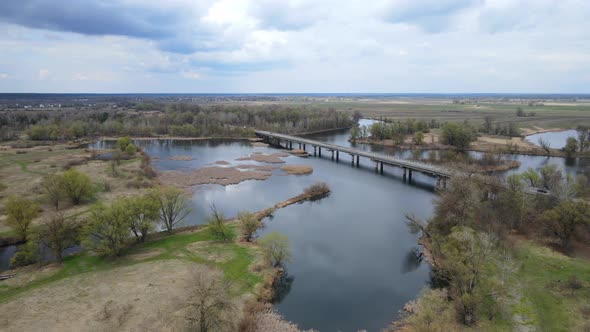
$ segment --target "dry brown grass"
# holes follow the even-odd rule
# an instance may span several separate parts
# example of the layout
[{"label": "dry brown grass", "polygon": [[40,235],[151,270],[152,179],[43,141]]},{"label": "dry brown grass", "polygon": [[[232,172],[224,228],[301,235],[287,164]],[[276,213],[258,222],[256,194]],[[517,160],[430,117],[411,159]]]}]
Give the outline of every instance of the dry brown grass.
[{"label": "dry brown grass", "polygon": [[191,285],[193,269],[197,268],[207,272],[212,270],[206,266],[178,260],[168,260],[133,265],[108,271],[92,272],[61,280],[41,288],[34,289],[18,297],[0,305],[0,326],[7,331],[87,331],[138,330],[171,331],[185,327],[186,305],[189,295],[186,290]]},{"label": "dry brown grass", "polygon": [[268,163],[285,163],[285,162],[282,158],[290,156],[288,155],[290,154],[281,152],[269,154],[259,153],[260,152],[255,152],[248,156],[238,158],[235,160],[242,161],[250,160],[254,161]]},{"label": "dry brown grass", "polygon": [[189,173],[184,173],[173,171],[162,172],[159,177],[161,182],[167,185],[173,185],[181,187],[189,187],[204,184],[213,184],[226,185],[237,184],[243,181],[250,180],[267,180],[273,173],[269,171],[249,170],[242,171],[237,167],[203,167],[205,168],[196,169]]},{"label": "dry brown grass", "polygon": [[308,165],[286,165],[279,168],[283,171],[291,175],[304,175],[311,174],[313,171],[313,167]]}]

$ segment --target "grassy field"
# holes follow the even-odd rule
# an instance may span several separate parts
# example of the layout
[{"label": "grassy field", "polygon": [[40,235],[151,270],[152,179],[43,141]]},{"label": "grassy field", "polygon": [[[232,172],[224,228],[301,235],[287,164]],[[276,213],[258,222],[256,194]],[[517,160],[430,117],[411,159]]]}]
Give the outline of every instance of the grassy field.
[{"label": "grassy field", "polygon": [[[47,271],[29,267],[16,271],[16,277],[4,282],[0,287],[0,319],[10,323],[9,327],[14,329],[35,327],[35,323],[51,324],[46,328],[59,327],[72,327],[79,323],[103,329],[112,327],[113,321],[100,318],[110,307],[121,308],[131,308],[129,314],[115,322],[118,329],[131,329],[153,315],[155,310],[163,317],[156,326],[167,327],[160,324],[183,324],[186,313],[186,302],[191,293],[191,270],[199,268],[215,275],[216,271],[231,283],[230,294],[239,308],[251,296],[266,270],[260,267],[256,273],[253,268],[260,256],[257,247],[236,242],[234,235],[229,242],[215,242],[206,229],[170,235],[132,248],[125,256],[115,259],[100,257],[85,253],[67,257],[62,265],[52,264]],[[67,324],[52,321],[52,317],[59,317],[65,309],[68,316],[78,317]],[[15,308],[26,303],[31,304],[14,313]],[[53,297],[51,306],[46,304],[48,297]],[[38,318],[37,312],[44,312]],[[129,285],[138,288],[131,290]],[[155,299],[153,294],[160,294]],[[173,325],[176,330],[180,325]]]},{"label": "grassy field", "polygon": [[517,262],[521,265],[517,272],[516,277],[522,287],[522,297],[520,302],[514,306],[514,312],[527,317],[527,323],[541,331],[588,331],[590,327],[590,265],[587,259],[569,257],[545,247],[529,242],[523,242],[518,245],[516,253]]},{"label": "grassy field", "polygon": [[[484,117],[489,116],[493,118],[495,123],[502,124],[513,122],[523,128],[537,129],[535,127],[546,128],[574,128],[580,124],[590,125],[590,102],[585,100],[576,102],[556,102],[546,101],[543,106],[529,106],[527,102],[522,103],[514,101],[497,99],[497,100],[470,101],[464,104],[454,104],[451,99],[437,98],[398,98],[382,99],[374,98],[344,100],[333,98],[329,98],[323,101],[318,100],[305,102],[297,101],[291,101],[296,105],[341,110],[352,112],[359,111],[366,117],[372,118],[405,119],[409,118],[444,121],[454,121],[461,122],[467,120],[473,123],[479,124],[483,122]],[[516,111],[519,106],[525,112],[536,112],[535,117],[516,117]]]}]

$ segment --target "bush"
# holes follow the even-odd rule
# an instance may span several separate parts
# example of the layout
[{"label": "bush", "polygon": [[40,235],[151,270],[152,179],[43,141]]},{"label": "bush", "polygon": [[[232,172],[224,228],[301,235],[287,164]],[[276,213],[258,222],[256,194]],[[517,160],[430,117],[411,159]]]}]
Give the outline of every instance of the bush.
[{"label": "bush", "polygon": [[130,156],[134,156],[135,155],[137,151],[136,147],[132,144],[128,144],[125,149],[125,153]]},{"label": "bush", "polygon": [[217,211],[215,205],[211,206],[212,213],[208,221],[208,229],[211,235],[216,239],[222,241],[228,241],[231,237],[231,228],[227,225],[225,217],[223,213]]},{"label": "bush", "polygon": [[73,205],[78,205],[84,201],[87,201],[93,198],[94,194],[94,189],[91,181],[89,177],[85,174],[81,173],[75,169],[71,169],[63,173],[63,181],[64,191],[66,195],[71,201]]},{"label": "bush", "polygon": [[264,251],[265,254],[270,261],[273,267],[276,267],[281,265],[285,262],[291,261],[290,244],[289,240],[287,236],[277,232],[273,232],[265,236],[260,239],[259,242]]},{"label": "bush", "polygon": [[39,246],[37,241],[29,241],[19,249],[11,259],[9,264],[11,268],[16,268],[34,264],[39,262],[40,258],[39,251]]},{"label": "bush", "polygon": [[240,227],[242,237],[245,241],[250,242],[254,239],[256,231],[262,226],[262,222],[256,218],[256,217],[253,213],[245,212],[238,212],[238,220]]},{"label": "bush", "polygon": [[327,183],[323,182],[317,182],[308,187],[304,189],[304,193],[307,194],[311,195],[324,194],[329,193],[331,190]]},{"label": "bush", "polygon": [[127,137],[122,137],[118,139],[116,143],[116,147],[122,152],[125,152],[127,148],[127,146],[132,144],[131,139],[129,136],[125,136]]}]

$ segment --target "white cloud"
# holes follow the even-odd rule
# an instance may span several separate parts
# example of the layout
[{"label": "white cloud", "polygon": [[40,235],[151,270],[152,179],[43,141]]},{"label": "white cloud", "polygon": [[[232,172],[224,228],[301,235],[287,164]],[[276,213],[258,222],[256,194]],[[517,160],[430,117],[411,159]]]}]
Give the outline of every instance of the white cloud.
[{"label": "white cloud", "polygon": [[[0,91],[79,92],[301,92],[335,91],[352,92],[588,92],[590,71],[590,2],[582,0],[437,0],[417,1],[403,0],[381,0],[367,3],[361,0],[336,1],[284,0],[178,0],[170,1],[110,0],[153,12],[174,13],[174,36],[166,39],[120,34],[100,35],[41,29],[0,21],[0,48],[3,52],[0,62],[0,73],[10,72],[10,78],[0,75]],[[159,30],[166,31],[173,23],[153,21],[154,25],[168,25]],[[150,31],[149,27],[140,26],[141,31]],[[41,82],[51,78],[51,85]]]},{"label": "white cloud", "polygon": [[0,73],[0,79],[5,79],[9,78],[9,75],[5,73]]}]

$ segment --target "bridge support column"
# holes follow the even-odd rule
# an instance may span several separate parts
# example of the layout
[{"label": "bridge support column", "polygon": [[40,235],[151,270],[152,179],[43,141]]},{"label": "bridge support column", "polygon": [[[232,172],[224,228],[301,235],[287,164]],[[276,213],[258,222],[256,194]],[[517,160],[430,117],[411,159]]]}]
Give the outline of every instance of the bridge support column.
[{"label": "bridge support column", "polygon": [[321,157],[321,148],[322,147],[318,146],[318,157],[322,158]]},{"label": "bridge support column", "polygon": [[359,167],[359,157],[357,154],[356,159],[356,166]]},{"label": "bridge support column", "polygon": [[339,159],[339,152],[337,149],[336,154],[336,160],[338,163]]},{"label": "bridge support column", "polygon": [[334,150],[331,150],[331,160],[334,160]]},{"label": "bridge support column", "polygon": [[441,177],[437,177],[436,188],[440,188],[441,184]]},{"label": "bridge support column", "polygon": [[317,154],[317,147],[315,146],[313,146],[314,152],[314,158]]},{"label": "bridge support column", "polygon": [[303,150],[306,151],[306,145],[304,142],[303,146]]},{"label": "bridge support column", "polygon": [[351,161],[353,167],[354,165],[355,157],[352,153],[351,155]]},{"label": "bridge support column", "polygon": [[381,162],[380,165],[380,174],[383,174],[383,162]]},{"label": "bridge support column", "polygon": [[412,179],[412,169],[408,169],[408,179],[410,183]]},{"label": "bridge support column", "polygon": [[374,163],[375,161],[375,172],[377,173],[378,172],[379,162],[375,160]]},{"label": "bridge support column", "polygon": [[403,180],[405,183],[407,175],[407,170],[404,166],[403,171]]},{"label": "bridge support column", "polygon": [[301,143],[298,143],[298,147],[300,150],[302,146]]},{"label": "bridge support column", "polygon": [[293,149],[292,144],[292,142],[289,142],[289,149],[292,150]]}]

